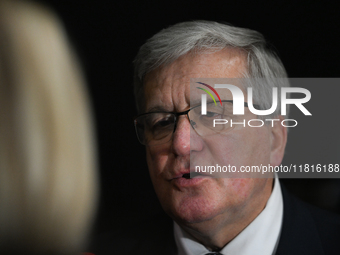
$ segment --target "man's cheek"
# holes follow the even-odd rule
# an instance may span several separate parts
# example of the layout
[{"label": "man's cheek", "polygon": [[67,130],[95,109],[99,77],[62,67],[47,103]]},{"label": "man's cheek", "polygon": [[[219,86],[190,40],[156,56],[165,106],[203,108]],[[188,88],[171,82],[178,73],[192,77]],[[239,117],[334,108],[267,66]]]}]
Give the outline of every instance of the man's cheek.
[{"label": "man's cheek", "polygon": [[150,174],[151,176],[156,175],[164,171],[165,166],[167,157],[166,155],[158,153],[154,150],[148,150],[147,153],[147,162],[149,169]]},{"label": "man's cheek", "polygon": [[232,184],[232,189],[230,189],[234,191],[234,197],[238,199],[239,201],[243,201],[249,197],[250,192],[250,188],[252,185],[252,180],[249,178],[244,178],[242,179],[233,179]]}]

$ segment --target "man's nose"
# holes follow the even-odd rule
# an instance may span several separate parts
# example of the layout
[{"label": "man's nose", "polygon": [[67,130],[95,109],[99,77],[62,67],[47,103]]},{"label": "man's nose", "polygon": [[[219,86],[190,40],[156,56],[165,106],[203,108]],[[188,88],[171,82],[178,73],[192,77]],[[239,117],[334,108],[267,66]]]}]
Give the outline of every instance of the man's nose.
[{"label": "man's nose", "polygon": [[177,122],[176,130],[175,131],[173,135],[173,149],[175,154],[179,156],[186,156],[190,155],[190,151],[193,150],[200,150],[202,146],[201,145],[200,138],[195,131],[191,126],[189,120],[187,116],[180,116]]}]

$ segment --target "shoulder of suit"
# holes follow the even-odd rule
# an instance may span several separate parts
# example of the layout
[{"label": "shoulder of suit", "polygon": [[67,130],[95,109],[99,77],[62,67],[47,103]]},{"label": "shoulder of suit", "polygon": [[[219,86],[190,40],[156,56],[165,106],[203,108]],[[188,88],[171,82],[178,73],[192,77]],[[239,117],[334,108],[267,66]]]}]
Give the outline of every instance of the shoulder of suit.
[{"label": "shoulder of suit", "polygon": [[284,206],[283,222],[280,241],[278,249],[278,254],[339,254],[340,246],[340,216],[336,214],[319,208],[302,201],[290,193],[283,187],[282,191]]},{"label": "shoulder of suit", "polygon": [[147,246],[153,247],[161,249],[161,247],[167,245],[168,241],[173,239],[173,220],[163,212],[158,214],[150,216],[138,216],[130,218],[126,218],[122,217],[119,221],[122,222],[118,225],[113,227],[112,230],[101,233],[94,237],[91,245],[90,246],[90,251],[96,255],[127,254],[132,254],[134,251]]}]

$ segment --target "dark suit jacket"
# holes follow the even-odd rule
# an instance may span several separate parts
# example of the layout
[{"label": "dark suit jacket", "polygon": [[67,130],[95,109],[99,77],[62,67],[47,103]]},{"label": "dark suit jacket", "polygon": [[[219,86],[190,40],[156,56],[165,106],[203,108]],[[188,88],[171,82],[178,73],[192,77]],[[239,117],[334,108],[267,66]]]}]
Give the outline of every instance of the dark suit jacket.
[{"label": "dark suit jacket", "polygon": [[[284,207],[283,220],[283,224],[279,243],[276,254],[281,255],[317,255],[340,254],[340,216],[330,213],[307,204],[294,197],[293,195],[289,194],[285,188],[281,186],[282,190]],[[92,250],[96,255],[121,254],[155,254],[159,255],[176,254],[176,246],[173,233],[173,223],[171,219],[164,214],[156,217],[150,220],[144,220],[140,223],[113,233],[100,237],[100,241],[96,243]]]},{"label": "dark suit jacket", "polygon": [[304,255],[302,254],[317,255],[340,254],[340,216],[320,209],[302,202],[287,192],[287,190],[282,186],[282,190],[284,206],[283,223],[281,235],[278,248],[276,254],[280,255],[293,254],[291,255],[297,254]]}]

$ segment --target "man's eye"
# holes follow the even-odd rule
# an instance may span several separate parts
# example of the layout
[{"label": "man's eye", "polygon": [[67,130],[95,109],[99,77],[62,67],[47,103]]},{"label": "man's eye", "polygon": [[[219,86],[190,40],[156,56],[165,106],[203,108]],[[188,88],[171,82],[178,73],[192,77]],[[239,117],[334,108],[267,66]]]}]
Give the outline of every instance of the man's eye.
[{"label": "man's eye", "polygon": [[174,127],[174,123],[173,118],[166,118],[159,120],[154,122],[154,123],[151,127],[151,133],[154,139],[162,139],[163,137],[168,135],[172,131]]},{"label": "man's eye", "polygon": [[154,132],[158,132],[162,130],[166,130],[173,127],[174,122],[173,118],[161,118],[161,119],[153,121],[150,126],[153,133]]},{"label": "man's eye", "polygon": [[166,127],[172,124],[172,121],[169,119],[163,119],[158,121],[157,121],[151,126],[155,129],[159,128]]},{"label": "man's eye", "polygon": [[222,114],[214,112],[210,112],[208,110],[205,116],[211,118],[216,118],[222,116]]}]

